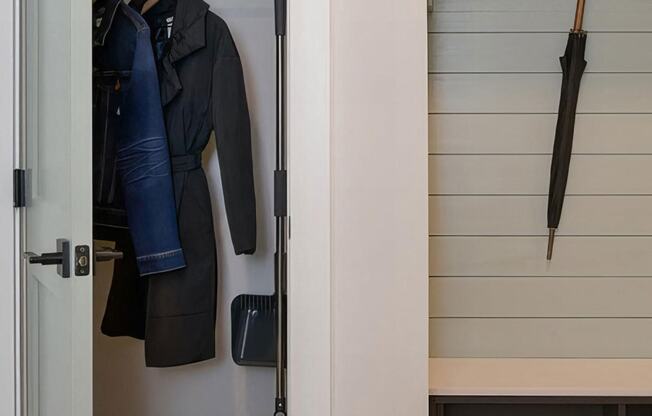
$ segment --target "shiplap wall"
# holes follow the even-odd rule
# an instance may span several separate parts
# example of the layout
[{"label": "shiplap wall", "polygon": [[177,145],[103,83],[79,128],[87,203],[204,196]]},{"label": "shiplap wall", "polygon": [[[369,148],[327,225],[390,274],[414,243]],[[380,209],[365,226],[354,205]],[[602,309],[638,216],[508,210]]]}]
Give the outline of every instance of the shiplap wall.
[{"label": "shiplap wall", "polygon": [[435,357],[652,357],[652,0],[588,0],[585,25],[589,33],[587,52],[588,65],[580,96],[574,152],[565,207],[552,262],[546,262],[546,211],[549,170],[561,81],[559,62],[574,15],[576,0],[435,0],[435,12],[429,15],[430,129],[429,155],[430,233],[430,356]]}]

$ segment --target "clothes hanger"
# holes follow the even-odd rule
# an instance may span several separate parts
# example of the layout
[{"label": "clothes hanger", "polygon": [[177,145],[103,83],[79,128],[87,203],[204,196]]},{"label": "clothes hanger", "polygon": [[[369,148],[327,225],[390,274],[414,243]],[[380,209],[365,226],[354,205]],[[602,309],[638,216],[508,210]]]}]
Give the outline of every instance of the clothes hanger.
[{"label": "clothes hanger", "polygon": [[166,18],[155,23],[152,28],[158,30],[155,37],[158,38],[161,30],[165,30],[166,35],[165,38],[170,40],[172,33],[172,29],[175,13],[177,6],[177,0],[134,0],[135,7],[137,10],[140,5],[141,15],[145,15],[149,11],[150,11],[157,5],[157,11],[156,13]]},{"label": "clothes hanger", "polygon": [[141,10],[141,14],[144,14],[157,4],[161,0],[147,0],[143,5],[142,9]]}]

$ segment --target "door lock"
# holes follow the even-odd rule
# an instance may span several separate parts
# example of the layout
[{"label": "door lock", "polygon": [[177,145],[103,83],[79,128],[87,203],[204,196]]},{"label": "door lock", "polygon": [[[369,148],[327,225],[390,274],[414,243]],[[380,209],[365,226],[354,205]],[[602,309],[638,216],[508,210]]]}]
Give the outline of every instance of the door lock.
[{"label": "door lock", "polygon": [[87,276],[90,272],[90,262],[89,258],[90,254],[90,250],[88,245],[81,245],[75,247],[75,274],[79,276]]},{"label": "door lock", "polygon": [[[70,241],[63,239],[57,239],[57,252],[45,253],[39,255],[32,252],[26,252],[25,256],[30,264],[53,265],[57,265],[57,273],[64,278],[69,278],[71,269],[70,262]],[[91,259],[97,262],[102,262],[122,259],[124,255],[121,251],[114,250],[110,248],[102,247],[96,249],[92,255],[88,245],[79,245],[75,247],[75,254],[74,263],[76,276],[85,276],[90,274]]]}]

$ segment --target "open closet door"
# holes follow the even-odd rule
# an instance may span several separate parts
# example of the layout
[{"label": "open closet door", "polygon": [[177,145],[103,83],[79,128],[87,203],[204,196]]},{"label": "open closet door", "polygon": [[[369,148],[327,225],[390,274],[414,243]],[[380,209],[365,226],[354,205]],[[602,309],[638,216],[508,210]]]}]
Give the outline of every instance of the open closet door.
[{"label": "open closet door", "polygon": [[25,189],[24,198],[17,191],[19,202],[23,199],[25,207],[22,213],[22,243],[25,261],[22,277],[22,312],[23,374],[27,401],[22,406],[29,416],[90,416],[92,412],[92,260],[89,254],[92,248],[92,175],[91,117],[92,113],[91,0],[23,0],[21,26],[22,78],[21,103],[23,175],[16,173],[17,189]]}]

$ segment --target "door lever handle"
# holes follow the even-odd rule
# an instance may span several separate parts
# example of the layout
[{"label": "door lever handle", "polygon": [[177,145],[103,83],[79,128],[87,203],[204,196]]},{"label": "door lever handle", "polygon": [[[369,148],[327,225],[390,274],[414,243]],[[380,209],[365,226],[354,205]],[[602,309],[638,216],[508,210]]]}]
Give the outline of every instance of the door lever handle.
[{"label": "door lever handle", "polygon": [[40,255],[32,252],[26,252],[25,256],[30,264],[53,265],[63,264],[64,259],[63,256],[63,252],[44,253]]},{"label": "door lever handle", "polygon": [[30,264],[51,265],[57,265],[57,272],[62,278],[70,278],[70,242],[65,239],[57,239],[56,243],[58,251],[54,252],[46,253],[39,255],[32,252],[27,252],[23,254]]},{"label": "door lever handle", "polygon": [[105,247],[100,247],[95,250],[95,262],[103,262],[121,259],[123,259],[124,255],[123,252],[109,248]]}]

